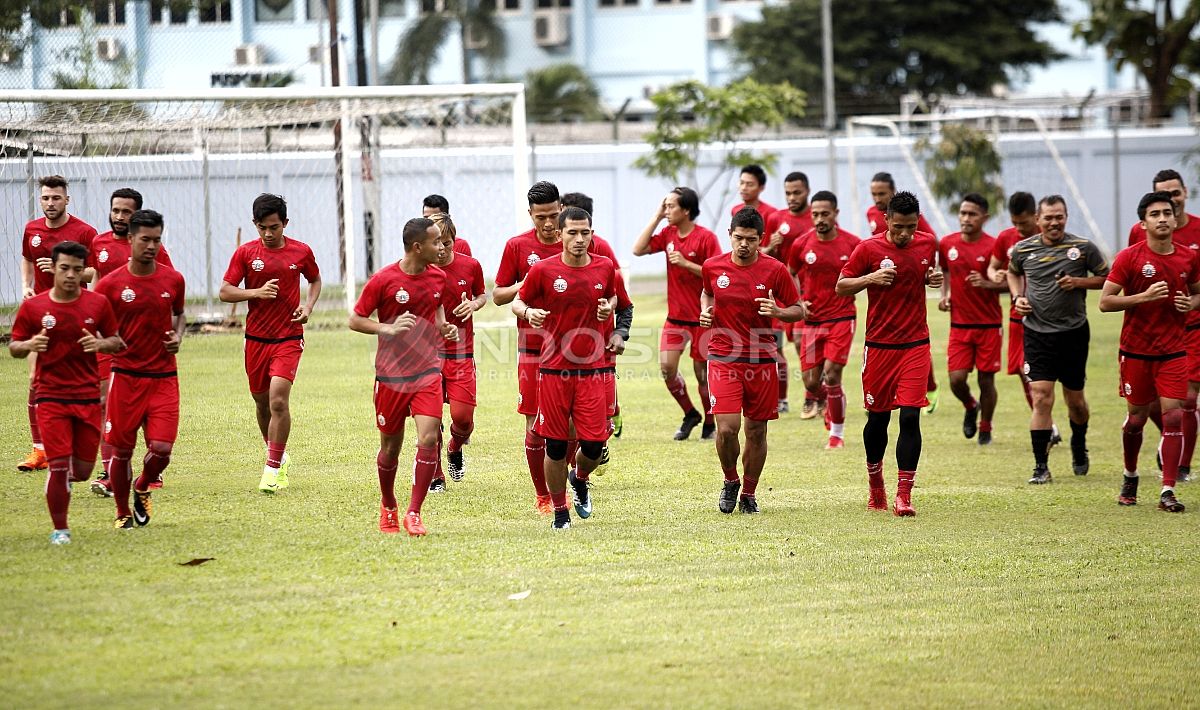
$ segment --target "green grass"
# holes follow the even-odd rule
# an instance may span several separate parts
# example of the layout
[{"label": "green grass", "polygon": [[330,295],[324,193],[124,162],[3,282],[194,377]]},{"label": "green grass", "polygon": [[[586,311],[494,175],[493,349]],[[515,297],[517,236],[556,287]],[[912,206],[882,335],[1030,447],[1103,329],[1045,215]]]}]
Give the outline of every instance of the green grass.
[{"label": "green grass", "polygon": [[[0,527],[0,696],[7,707],[219,706],[336,707],[371,704],[403,707],[1061,706],[1176,706],[1197,703],[1192,672],[1198,643],[1196,516],[1156,512],[1151,436],[1147,436],[1142,505],[1117,508],[1123,404],[1115,395],[1116,316],[1094,314],[1090,371],[1092,475],[1073,478],[1065,446],[1052,452],[1053,486],[1029,488],[1027,411],[1016,380],[1003,377],[995,444],[985,451],[960,436],[961,409],[946,390],[939,412],[923,420],[924,446],[912,520],[866,513],[857,360],[846,368],[850,410],[845,451],[825,452],[823,427],[792,412],[770,426],[770,452],[759,496],[762,516],[723,516],[714,509],[721,476],[711,442],[670,442],[680,415],[651,362],[622,365],[623,438],[612,443],[614,462],[594,488],[596,515],[561,535],[533,511],[511,365],[481,360],[481,403],[465,481],[425,505],[429,538],[416,540],[377,533],[376,434],[370,400],[372,339],[338,330],[311,332],[293,399],[292,488],[271,498],[255,491],[262,460],[235,335],[190,338],[181,358],[185,422],[151,526],[123,534],[111,529],[113,505],[77,487],[71,510],[72,546],[50,548],[41,475],[6,473]],[[0,416],[4,460],[16,461],[27,450],[24,403],[25,362],[4,359],[0,374],[6,393]],[[944,384],[945,317],[931,308],[939,379]],[[640,297],[636,325],[661,324],[662,300]],[[179,566],[195,556],[216,558],[201,566]],[[888,489],[894,490],[894,460],[888,451]],[[1200,504],[1186,485],[1181,499]],[[796,378],[791,402],[803,399]]]}]

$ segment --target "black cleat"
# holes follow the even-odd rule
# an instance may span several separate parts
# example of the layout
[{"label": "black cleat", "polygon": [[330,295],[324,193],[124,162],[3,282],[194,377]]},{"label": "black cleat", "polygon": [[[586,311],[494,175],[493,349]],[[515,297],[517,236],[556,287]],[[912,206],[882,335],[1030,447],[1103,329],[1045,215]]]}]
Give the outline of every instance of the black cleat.
[{"label": "black cleat", "polygon": [[715,422],[711,423],[703,424],[701,438],[703,440],[711,440],[715,438]]},{"label": "black cleat", "polygon": [[1120,493],[1117,500],[1118,504],[1122,506],[1132,506],[1137,504],[1137,493],[1139,477],[1135,477],[1124,476]]},{"label": "black cleat", "polygon": [[114,528],[118,530],[129,530],[134,529],[135,525],[131,516],[120,516],[115,519]]},{"label": "black cleat", "polygon": [[135,490],[133,492],[133,519],[139,527],[148,525],[150,521],[152,512],[152,503],[151,492],[148,490],[143,492]]},{"label": "black cleat", "polygon": [[750,495],[742,495],[739,499],[738,507],[740,512],[744,514],[758,514],[760,511],[755,497]]},{"label": "black cleat", "polygon": [[457,483],[462,481],[465,475],[466,471],[463,452],[461,450],[447,453],[447,470],[451,479]]},{"label": "black cleat", "polygon": [[569,511],[568,509],[554,510],[554,519],[552,522],[552,529],[560,530],[563,529],[570,529],[571,525]]},{"label": "black cleat", "polygon": [[1158,509],[1166,512],[1177,513],[1181,513],[1185,511],[1185,506],[1176,499],[1173,491],[1168,490],[1161,493]]},{"label": "black cleat", "polygon": [[693,409],[685,415],[679,428],[674,435],[674,440],[679,441],[688,439],[693,429],[703,421],[702,415],[697,410]]},{"label": "black cleat", "polygon": [[1178,466],[1177,482],[1191,482],[1192,478],[1190,470],[1190,466]]},{"label": "black cleat", "polygon": [[726,481],[724,485],[719,497],[718,506],[720,512],[727,514],[733,513],[738,503],[738,494],[740,490],[740,481]]},{"label": "black cleat", "polygon": [[444,493],[447,489],[445,479],[440,478],[438,479],[433,479],[429,486],[429,492],[434,493]]},{"label": "black cleat", "polygon": [[986,446],[992,444],[992,431],[978,431],[978,444],[981,446]]},{"label": "black cleat", "polygon": [[1076,476],[1084,476],[1088,474],[1090,466],[1090,460],[1087,449],[1084,449],[1080,452],[1072,451],[1072,467],[1073,471]]},{"label": "black cleat", "polygon": [[592,502],[590,498],[589,482],[577,479],[575,469],[571,469],[568,473],[568,482],[572,489],[574,509],[579,518],[585,519],[591,516],[592,512]]},{"label": "black cleat", "polygon": [[1028,481],[1029,484],[1038,485],[1052,483],[1052,477],[1048,466],[1042,465],[1034,467],[1033,475]]},{"label": "black cleat", "polygon": [[979,405],[965,410],[962,427],[962,431],[965,438],[970,439],[974,438],[978,429],[977,424],[979,412]]}]

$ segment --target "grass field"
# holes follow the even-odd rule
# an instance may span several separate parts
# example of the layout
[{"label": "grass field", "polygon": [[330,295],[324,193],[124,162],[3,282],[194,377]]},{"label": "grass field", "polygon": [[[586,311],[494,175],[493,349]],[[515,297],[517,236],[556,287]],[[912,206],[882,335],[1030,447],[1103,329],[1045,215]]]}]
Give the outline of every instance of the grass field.
[{"label": "grass field", "polygon": [[[650,360],[621,364],[625,435],[612,443],[613,465],[596,481],[594,517],[556,535],[535,511],[524,458],[513,365],[480,358],[481,400],[465,481],[426,501],[427,539],[379,534],[371,380],[372,339],[340,330],[311,332],[294,395],[290,490],[269,498],[255,490],[263,458],[241,365],[241,338],[230,334],[187,339],[180,362],[185,420],[151,526],[126,533],[112,530],[113,504],[77,486],[71,510],[72,546],[51,548],[41,475],[5,473],[0,524],[0,694],[6,707],[436,707],[1157,706],[1195,705],[1199,568],[1196,513],[1157,513],[1151,437],[1148,433],[1141,505],[1119,509],[1121,403],[1115,394],[1117,316],[1094,314],[1090,373],[1092,474],[1072,477],[1065,446],[1052,452],[1053,486],[1030,488],[1026,405],[1013,378],[1003,378],[994,446],[984,449],[960,436],[961,408],[945,390],[940,410],[923,420],[925,446],[914,496],[916,519],[866,513],[857,346],[846,377],[850,410],[845,451],[825,452],[820,421],[800,421],[795,411],[770,424],[770,453],[759,494],[762,516],[723,516],[715,510],[720,474],[711,442],[669,440],[681,417]],[[24,362],[4,358],[0,373],[5,393],[0,418],[4,461],[16,462],[27,450]],[[635,327],[659,326],[664,310],[660,297],[639,298]],[[939,379],[944,384],[945,317],[931,308]],[[895,463],[889,448],[886,479],[894,491]],[[216,558],[200,567],[179,564],[198,557]],[[1200,505],[1186,484],[1180,499]],[[657,337],[638,338],[648,352]],[[803,398],[794,381],[793,407]]]}]

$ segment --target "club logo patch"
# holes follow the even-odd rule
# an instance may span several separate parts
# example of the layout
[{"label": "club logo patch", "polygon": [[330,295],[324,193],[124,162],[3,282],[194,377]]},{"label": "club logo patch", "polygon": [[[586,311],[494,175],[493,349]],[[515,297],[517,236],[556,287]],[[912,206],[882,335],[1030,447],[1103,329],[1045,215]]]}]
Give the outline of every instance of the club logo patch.
[{"label": "club logo patch", "polygon": [[880,269],[896,268],[895,262],[888,257],[884,257],[884,258],[880,263]]},{"label": "club logo patch", "polygon": [[382,414],[377,414],[377,422],[379,426],[386,426],[387,422],[386,417]]},{"label": "club logo patch", "polygon": [[539,261],[540,261],[540,257],[536,254],[532,253],[526,258],[527,265],[531,267]]},{"label": "club logo patch", "polygon": [[36,234],[30,239],[31,246],[36,247],[40,246],[42,242],[41,236]]},{"label": "club logo patch", "polygon": [[806,253],[804,259],[806,264],[810,265],[815,263],[817,259],[817,254],[811,250]]},{"label": "club logo patch", "polygon": [[137,294],[129,287],[125,287],[122,291],[120,295],[121,300],[126,303],[129,303],[135,300]]},{"label": "club logo patch", "polygon": [[676,249],[674,244],[672,243],[668,243],[666,247],[666,249],[667,253],[671,253],[675,251]]},{"label": "club logo patch", "polygon": [[1067,252],[1067,258],[1072,261],[1076,261],[1080,258],[1081,254],[1080,250],[1076,247],[1071,247]]},{"label": "club logo patch", "polygon": [[1157,272],[1155,267],[1152,263],[1148,262],[1142,266],[1141,272],[1143,276],[1147,278],[1151,278],[1155,276]]},{"label": "club logo patch", "polygon": [[561,277],[557,277],[553,283],[553,289],[558,293],[563,293],[567,288],[567,281]]},{"label": "club logo patch", "polygon": [[97,254],[97,259],[99,263],[106,263],[109,259],[109,253],[107,249],[103,249]]},{"label": "club logo patch", "polygon": [[57,322],[56,318],[52,314],[46,313],[41,320],[41,324],[44,329],[48,330],[52,329],[56,326]]},{"label": "club logo patch", "polygon": [[265,263],[260,259],[255,258],[251,263],[251,269],[256,272],[261,272],[265,267]]},{"label": "club logo patch", "polygon": [[1022,371],[1024,375],[1029,375],[1031,370],[1029,362],[1024,362],[1022,367]]},{"label": "club logo patch", "polygon": [[400,304],[406,304],[410,299],[410,295],[404,288],[400,288],[395,294],[395,300]]},{"label": "club logo patch", "polygon": [[729,277],[724,272],[717,278],[716,283],[717,287],[723,289],[728,288],[731,282]]},{"label": "club logo patch", "polygon": [[1132,393],[1132,386],[1128,383],[1123,383],[1123,391],[1126,396],[1130,396]]},{"label": "club logo patch", "polygon": [[953,261],[957,260],[959,253],[955,247],[951,247],[947,252],[947,256],[948,260]]},{"label": "club logo patch", "polygon": [[781,235],[786,235],[790,233],[790,224],[786,221],[781,224],[778,231]]},{"label": "club logo patch", "polygon": [[710,409],[715,408],[715,406],[717,402],[717,398],[713,395],[710,394]]}]

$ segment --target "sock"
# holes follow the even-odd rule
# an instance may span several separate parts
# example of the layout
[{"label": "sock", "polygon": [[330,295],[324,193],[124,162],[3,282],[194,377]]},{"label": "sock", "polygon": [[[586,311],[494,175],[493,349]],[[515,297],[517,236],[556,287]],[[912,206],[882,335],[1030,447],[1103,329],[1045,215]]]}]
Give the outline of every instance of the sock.
[{"label": "sock", "polygon": [[704,425],[712,425],[714,422],[714,416],[709,412],[710,392],[706,381],[702,384],[698,385],[699,394],[703,404],[704,416]]},{"label": "sock", "polygon": [[1022,377],[1020,379],[1027,404],[1032,411],[1033,407],[1032,402],[1032,392],[1030,383]]},{"label": "sock", "polygon": [[555,511],[568,511],[568,503],[566,490],[564,488],[564,491],[555,493],[554,491],[550,493],[552,503]]},{"label": "sock", "polygon": [[829,395],[829,387],[823,383],[818,387],[817,394],[817,399],[818,403],[826,403]]},{"label": "sock", "polygon": [[109,444],[102,442],[100,446],[102,469],[105,475],[109,475],[110,467],[110,463],[114,453],[114,448]]},{"label": "sock", "polygon": [[577,481],[583,482],[587,482],[590,478],[590,473],[582,470],[582,468],[577,468],[575,477]]},{"label": "sock", "polygon": [[989,433],[993,431],[992,424],[991,420],[981,420],[978,427],[980,432],[987,432]]},{"label": "sock", "polygon": [[915,471],[898,471],[898,477],[897,496],[910,496],[916,473]]},{"label": "sock", "polygon": [[743,478],[743,483],[741,493],[744,496],[755,496],[757,486],[759,482],[759,477],[752,478],[748,475]]},{"label": "sock", "polygon": [[1070,420],[1071,436],[1070,443],[1073,459],[1081,459],[1086,452],[1087,447],[1086,438],[1088,427],[1087,423],[1078,424]]},{"label": "sock", "polygon": [[36,390],[31,387],[28,394],[28,403],[27,410],[32,442],[33,448],[41,450],[45,449],[40,435],[40,431],[37,420],[37,406],[35,402]]},{"label": "sock", "polygon": [[123,517],[133,515],[130,509],[131,463],[132,450],[114,450],[112,460],[110,464],[110,476],[117,517]]},{"label": "sock", "polygon": [[882,462],[872,463],[867,462],[867,467],[869,487],[876,490],[884,489],[885,485],[883,477],[883,466]]},{"label": "sock", "polygon": [[1163,418],[1161,410],[1157,403],[1151,405],[1149,413],[1149,418],[1156,426],[1161,432],[1164,426],[1163,423]]},{"label": "sock", "polygon": [[830,424],[830,437],[836,437],[840,439],[844,439],[844,424]]},{"label": "sock", "polygon": [[1035,460],[1035,464],[1040,467],[1048,466],[1049,443],[1051,436],[1051,430],[1043,429],[1030,430],[1032,449]]},{"label": "sock", "polygon": [[381,502],[384,507],[390,509],[397,509],[397,502],[395,496],[395,482],[398,466],[398,458],[387,458],[381,450],[377,455],[377,466],[381,495]]},{"label": "sock", "polygon": [[1177,480],[1180,457],[1183,441],[1181,428],[1183,416],[1182,409],[1173,409],[1162,413],[1163,427],[1161,448],[1163,465],[1163,488],[1173,488]]},{"label": "sock", "polygon": [[685,414],[694,410],[695,408],[688,394],[685,380],[682,375],[676,373],[675,379],[666,381],[666,385],[668,390]]},{"label": "sock", "polygon": [[70,467],[70,458],[60,458],[49,462],[49,470],[45,492],[49,513],[55,530],[68,529],[67,515],[70,499],[69,473]]},{"label": "sock", "polygon": [[460,429],[457,421],[451,425],[451,437],[449,445],[447,449],[451,453],[460,451],[464,445],[468,443],[473,427]]},{"label": "sock", "polygon": [[414,479],[408,512],[420,513],[422,505],[428,492],[429,486],[433,478],[437,463],[437,451],[435,447],[417,447],[414,463]]},{"label": "sock", "polygon": [[1143,440],[1143,431],[1146,421],[1145,417],[1132,415],[1128,415],[1122,427],[1122,444],[1125,472],[1134,472],[1138,471],[1138,459]]},{"label": "sock", "polygon": [[439,430],[435,454],[435,466],[431,480],[440,480],[444,481],[445,477],[442,466],[442,453],[444,448],[443,441],[443,435],[441,430]]},{"label": "sock", "polygon": [[525,447],[528,469],[536,493],[540,498],[550,494],[546,484],[544,468],[545,464],[545,439],[530,430],[526,432]]},{"label": "sock", "polygon": [[267,449],[266,466],[272,468],[278,469],[282,464],[282,460],[286,446],[286,442],[268,442]]},{"label": "sock", "polygon": [[815,390],[806,388],[805,393],[805,400],[806,404],[810,402],[818,402],[821,396],[821,387]]},{"label": "sock", "polygon": [[1190,468],[1196,445],[1198,425],[1200,421],[1197,416],[1197,394],[1190,392],[1182,408],[1183,416],[1181,428],[1183,439],[1180,466]]},{"label": "sock", "polygon": [[723,468],[723,473],[725,482],[739,482],[739,478],[736,467],[730,468]]},{"label": "sock", "polygon": [[134,486],[135,490],[144,491],[148,490],[150,485],[158,481],[169,464],[170,460],[172,445],[164,442],[150,442],[143,461],[143,469]]},{"label": "sock", "polygon": [[569,439],[567,445],[567,462],[568,468],[573,468],[577,466],[576,456],[579,448],[579,441],[576,439]]},{"label": "sock", "polygon": [[832,426],[838,426],[838,436],[840,436],[841,427],[844,423],[845,419],[845,401],[844,392],[841,385],[833,385],[825,388],[827,395],[827,410],[829,414],[831,425],[831,433],[833,433]]}]

